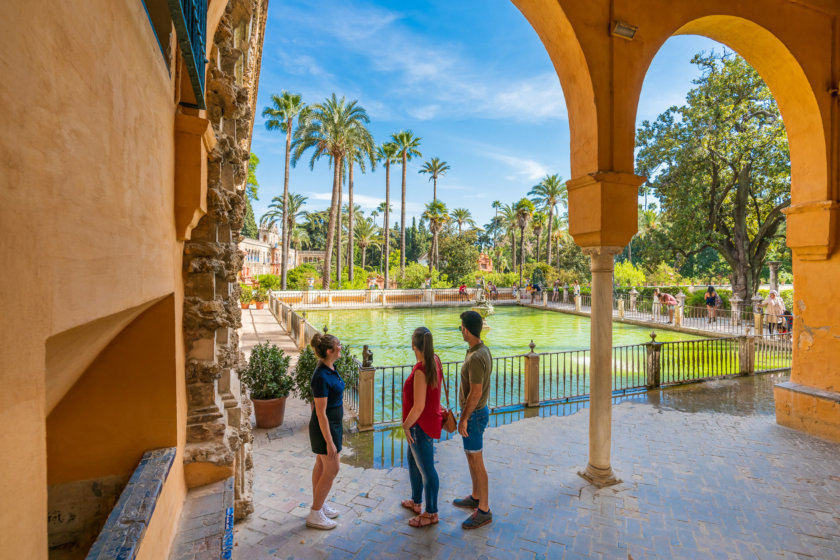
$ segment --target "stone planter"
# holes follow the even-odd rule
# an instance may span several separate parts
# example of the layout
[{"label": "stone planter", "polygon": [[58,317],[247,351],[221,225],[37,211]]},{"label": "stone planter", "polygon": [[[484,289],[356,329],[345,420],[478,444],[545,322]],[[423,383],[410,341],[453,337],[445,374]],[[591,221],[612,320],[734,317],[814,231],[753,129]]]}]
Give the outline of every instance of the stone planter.
[{"label": "stone planter", "polygon": [[264,306],[264,302],[256,302],[255,305],[256,305],[256,309],[260,310],[263,309]]},{"label": "stone planter", "polygon": [[284,419],[285,407],[287,397],[263,400],[257,399],[252,399],[256,420],[256,428],[273,428],[282,425]]}]

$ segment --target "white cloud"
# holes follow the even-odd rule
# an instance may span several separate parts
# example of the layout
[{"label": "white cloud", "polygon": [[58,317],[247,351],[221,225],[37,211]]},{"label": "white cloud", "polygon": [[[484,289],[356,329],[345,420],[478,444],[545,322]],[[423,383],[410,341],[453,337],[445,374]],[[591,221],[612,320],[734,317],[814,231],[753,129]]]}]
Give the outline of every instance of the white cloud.
[{"label": "white cloud", "polygon": [[550,173],[549,168],[541,163],[531,159],[519,157],[501,153],[495,153],[492,152],[484,154],[505,164],[514,170],[515,176],[509,179],[523,178],[532,181],[536,181],[544,177]]}]

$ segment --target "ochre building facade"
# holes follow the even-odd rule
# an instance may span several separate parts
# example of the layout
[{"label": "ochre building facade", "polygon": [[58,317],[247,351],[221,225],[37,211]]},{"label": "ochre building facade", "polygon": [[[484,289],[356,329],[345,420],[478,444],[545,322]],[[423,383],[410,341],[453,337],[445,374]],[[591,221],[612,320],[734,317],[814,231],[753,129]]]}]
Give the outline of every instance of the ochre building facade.
[{"label": "ochre building facade", "polygon": [[[175,449],[175,459],[164,480],[137,557],[166,559],[188,488],[233,478],[239,517],[250,512],[250,410],[237,379],[239,310],[236,275],[242,264],[236,245],[239,239],[267,0],[210,0],[206,7],[206,33],[199,45],[183,41],[183,27],[167,19],[167,1],[133,0],[40,3],[10,0],[0,4],[0,102],[5,114],[0,142],[0,230],[5,271],[2,282],[0,445],[4,451],[0,467],[0,551],[11,558],[39,559],[88,539],[148,449]],[[569,113],[572,179],[568,182],[570,232],[592,258],[593,283],[590,453],[581,474],[599,486],[616,481],[610,465],[610,375],[612,258],[636,231],[637,189],[644,179],[634,174],[635,113],[646,70],[666,39],[677,34],[700,34],[722,42],[742,54],[764,78],[778,102],[790,139],[792,200],[787,227],[796,278],[793,370],[790,382],[776,388],[777,420],[782,424],[840,442],[840,312],[840,262],[837,217],[840,194],[840,8],[832,0],[513,0],[543,41],[562,84]],[[204,81],[198,80],[188,53],[204,67]],[[632,39],[615,33],[617,21],[631,31]]]}]

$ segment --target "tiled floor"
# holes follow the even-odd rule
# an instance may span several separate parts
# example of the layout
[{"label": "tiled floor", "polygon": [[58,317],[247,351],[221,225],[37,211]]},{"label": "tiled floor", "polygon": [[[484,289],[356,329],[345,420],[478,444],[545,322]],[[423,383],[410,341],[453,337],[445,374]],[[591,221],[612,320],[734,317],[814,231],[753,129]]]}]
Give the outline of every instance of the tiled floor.
[{"label": "tiled floor", "polygon": [[[410,493],[406,469],[375,470],[342,465],[331,499],[341,514],[339,527],[329,533],[307,529],[303,524],[311,499],[310,476],[313,460],[306,432],[310,408],[297,400],[288,404],[284,426],[276,430],[255,432],[255,513],[235,528],[235,559],[310,558],[629,558],[840,558],[840,447],[777,425],[772,414],[772,385],[779,375],[711,382],[649,394],[647,403],[623,403],[613,408],[613,465],[623,484],[597,491],[575,474],[587,462],[588,408],[568,417],[529,418],[486,431],[485,452],[491,487],[492,525],[467,533],[459,527],[467,512],[448,505],[453,498],[469,492],[469,476],[459,437],[436,445],[437,468],[441,479],[441,524],[418,531],[407,526],[408,513],[398,503]],[[260,338],[276,336],[271,316],[254,313],[251,328],[273,330]]]}]

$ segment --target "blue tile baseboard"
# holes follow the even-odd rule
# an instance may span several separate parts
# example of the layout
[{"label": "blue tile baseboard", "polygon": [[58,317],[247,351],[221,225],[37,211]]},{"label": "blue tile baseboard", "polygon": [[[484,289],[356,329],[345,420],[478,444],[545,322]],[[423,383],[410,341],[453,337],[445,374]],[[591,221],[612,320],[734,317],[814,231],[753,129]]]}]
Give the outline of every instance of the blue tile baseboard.
[{"label": "blue tile baseboard", "polygon": [[175,460],[176,448],[172,447],[147,451],[136,468],[87,556],[87,560],[132,560],[136,557],[139,547],[152,516],[166,479]]}]

